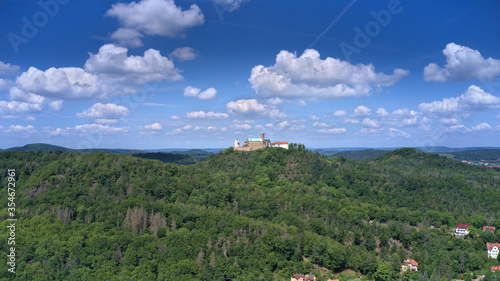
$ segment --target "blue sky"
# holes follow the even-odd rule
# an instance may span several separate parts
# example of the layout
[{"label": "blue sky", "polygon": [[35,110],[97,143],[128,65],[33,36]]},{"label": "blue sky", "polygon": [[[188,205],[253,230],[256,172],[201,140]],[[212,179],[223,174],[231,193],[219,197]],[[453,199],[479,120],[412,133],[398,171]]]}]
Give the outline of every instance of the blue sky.
[{"label": "blue sky", "polygon": [[309,147],[482,146],[499,146],[500,127],[500,4],[496,1],[396,1],[340,0],[336,1],[208,0],[202,1],[164,0],[112,1],[43,0],[39,1],[8,0],[0,4],[0,149],[40,142],[75,148],[222,148],[232,146],[236,138],[243,140],[264,132],[271,141],[282,140],[304,144]]}]

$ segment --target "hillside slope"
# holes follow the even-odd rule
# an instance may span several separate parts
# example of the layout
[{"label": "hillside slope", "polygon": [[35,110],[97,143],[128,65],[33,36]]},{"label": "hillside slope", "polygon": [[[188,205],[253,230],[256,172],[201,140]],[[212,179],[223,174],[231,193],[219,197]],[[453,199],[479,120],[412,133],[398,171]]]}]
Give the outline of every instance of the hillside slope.
[{"label": "hillside slope", "polygon": [[[446,232],[457,223],[468,223],[476,229],[487,223],[499,227],[500,177],[494,170],[462,164],[452,160],[410,149],[395,150],[366,163],[337,158],[330,159],[302,148],[288,150],[272,149],[244,152],[227,149],[194,165],[184,166],[122,155],[101,153],[23,152],[0,152],[0,170],[16,169],[17,226],[16,243],[18,259],[17,277],[24,280],[207,280],[288,280],[293,273],[314,273],[322,281],[343,270],[351,269],[374,280],[387,269],[392,281],[398,279],[401,260],[411,257],[418,260],[423,271],[430,275],[435,271],[443,276],[456,277],[464,270],[486,272],[490,262],[483,258],[485,241],[494,242],[498,237],[481,235],[480,239],[462,240],[448,236]],[[2,225],[0,236],[7,237],[7,176],[2,172],[0,195]],[[0,267],[0,278],[10,278],[4,262]],[[458,268],[458,261],[466,258],[465,269]],[[432,225],[442,228],[432,230],[426,227]]]}]

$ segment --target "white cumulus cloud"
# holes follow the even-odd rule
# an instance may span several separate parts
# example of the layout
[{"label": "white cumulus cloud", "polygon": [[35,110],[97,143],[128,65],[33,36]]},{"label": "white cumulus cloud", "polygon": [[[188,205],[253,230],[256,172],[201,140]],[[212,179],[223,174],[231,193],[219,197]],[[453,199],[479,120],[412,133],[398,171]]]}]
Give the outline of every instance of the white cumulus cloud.
[{"label": "white cumulus cloud", "polygon": [[388,133],[390,137],[403,137],[407,138],[411,136],[407,133],[403,131],[393,128],[389,128]]},{"label": "white cumulus cloud", "polygon": [[371,135],[375,135],[380,134],[384,132],[384,129],[382,128],[363,128],[358,132],[361,134]]},{"label": "white cumulus cloud", "polygon": [[362,65],[364,64],[353,65],[348,62],[329,57],[323,60],[320,57],[320,53],[313,49],[308,49],[298,58],[296,54],[285,51],[281,51],[277,56],[275,65],[268,67],[261,65],[255,66],[252,70],[249,80],[258,96],[265,98],[278,97],[286,99],[306,99],[329,98],[336,98],[356,96],[369,96],[374,88],[379,89],[383,86],[388,86],[394,84],[409,73],[407,70],[399,69],[395,69],[392,75],[388,75],[381,73],[376,73],[373,65]]},{"label": "white cumulus cloud", "polygon": [[192,87],[191,86],[187,86],[184,90],[184,96],[189,97],[194,97],[205,100],[210,100],[215,98],[217,94],[217,90],[214,88],[209,88],[201,93],[201,89]]},{"label": "white cumulus cloud", "polygon": [[359,120],[355,119],[348,118],[344,118],[342,121],[343,123],[350,124],[359,124],[360,122]]},{"label": "white cumulus cloud", "polygon": [[52,101],[48,103],[50,109],[54,111],[58,111],[62,110],[63,106],[63,101],[61,100],[54,100],[56,101]]},{"label": "white cumulus cloud", "polygon": [[84,134],[95,133],[109,134],[114,133],[123,133],[128,132],[129,128],[127,127],[112,127],[108,125],[96,124],[85,124],[81,125],[77,125],[73,128],[70,129]]},{"label": "white cumulus cloud", "polygon": [[287,115],[280,111],[276,106],[264,104],[259,103],[256,99],[240,99],[242,100],[232,101],[226,104],[227,111],[231,114],[242,115],[250,117],[258,117],[281,118],[285,118]]},{"label": "white cumulus cloud", "polygon": [[149,49],[145,51],[143,56],[127,56],[128,49],[111,44],[107,44],[102,46],[97,54],[89,54],[90,56],[86,62],[84,67],[87,72],[98,74],[102,76],[107,76],[116,79],[123,76],[122,83],[132,79],[139,82],[179,81],[183,79],[179,72],[175,67],[172,61],[166,57],[163,57],[158,50],[153,49]]},{"label": "white cumulus cloud", "polygon": [[104,104],[100,103],[96,103],[90,108],[80,113],[75,114],[78,117],[91,118],[104,119],[115,119],[124,117],[129,115],[129,110],[125,107],[117,105],[112,103]]},{"label": "white cumulus cloud", "polygon": [[68,100],[83,99],[90,99],[100,95],[102,90],[96,75],[86,72],[84,69],[75,67],[55,68],[50,68],[45,71],[38,69],[34,67],[30,67],[27,71],[21,74],[16,80],[16,87],[11,88],[10,95],[21,95],[20,91],[25,91],[24,95],[29,95],[30,92],[44,97]]},{"label": "white cumulus cloud", "polygon": [[10,89],[10,95],[12,99],[27,99],[35,95],[46,98],[53,98],[59,100],[77,100],[108,99],[113,96],[127,94],[136,94],[141,90],[145,83],[151,82],[176,81],[183,79],[171,60],[162,56],[157,50],[151,49],[144,52],[144,56],[127,56],[128,49],[111,44],[106,44],[100,48],[98,53],[90,55],[83,68],[76,67],[50,68],[44,71],[31,67],[16,79],[15,86]]},{"label": "white cumulus cloud", "polygon": [[20,67],[17,65],[13,65],[9,63],[5,63],[1,61],[0,62],[0,74],[2,74],[19,70]]},{"label": "white cumulus cloud", "polygon": [[187,61],[196,59],[198,55],[194,49],[190,47],[181,47],[183,48],[178,48],[173,51],[169,56],[177,59],[181,61]]},{"label": "white cumulus cloud", "polygon": [[184,10],[180,7],[175,5],[174,0],[142,0],[138,2],[124,3],[120,2],[112,5],[112,8],[106,12],[106,16],[116,17],[123,28],[132,29],[148,35],[155,35],[167,37],[175,37],[184,36],[185,29],[203,24],[204,22],[204,15],[197,5],[193,4],[188,9]]},{"label": "white cumulus cloud", "polygon": [[366,127],[375,128],[380,127],[380,126],[377,121],[367,118],[364,118],[361,124],[362,124],[362,126]]},{"label": "white cumulus cloud", "polygon": [[348,115],[347,111],[343,110],[339,110],[335,111],[333,115],[336,117],[343,117]]},{"label": "white cumulus cloud", "polygon": [[354,111],[352,115],[354,117],[362,117],[366,116],[371,115],[371,109],[363,105],[359,105]]},{"label": "white cumulus cloud", "polygon": [[32,134],[36,133],[36,129],[31,125],[24,126],[20,125],[12,125],[7,128],[4,131],[8,133],[25,134]]},{"label": "white cumulus cloud", "polygon": [[158,123],[154,123],[149,125],[145,125],[144,128],[144,129],[148,130],[157,131],[164,129],[163,128],[161,124],[157,122]]},{"label": "white cumulus cloud", "polygon": [[[233,124],[230,126],[234,129],[241,130],[248,130],[252,128],[252,126],[248,124]],[[257,129],[257,126],[256,127]]]},{"label": "white cumulus cloud", "polygon": [[30,113],[37,113],[43,110],[43,105],[24,102],[14,101],[0,101],[0,115],[14,115]]},{"label": "white cumulus cloud", "polygon": [[198,97],[199,99],[210,100],[215,98],[217,94],[217,90],[214,88],[208,88],[208,89],[200,93]]},{"label": "white cumulus cloud", "polygon": [[8,79],[4,79],[0,78],[0,91],[5,91],[9,89],[14,83],[13,81]]},{"label": "white cumulus cloud", "polygon": [[327,123],[319,122],[314,122],[313,125],[313,127],[328,127],[329,125]]},{"label": "white cumulus cloud", "polygon": [[379,108],[376,113],[378,119],[381,124],[393,126],[404,127],[412,126],[416,125],[419,119],[419,113],[413,110],[409,110],[406,108],[402,109],[398,109],[390,113],[383,108]]},{"label": "white cumulus cloud", "polygon": [[488,123],[484,122],[482,123],[481,123],[477,125],[472,127],[472,130],[477,131],[490,130],[491,128],[491,127]]},{"label": "white cumulus cloud", "polygon": [[95,119],[94,122],[98,124],[114,124],[118,123],[118,120],[116,119]]},{"label": "white cumulus cloud", "polygon": [[479,87],[471,85],[465,93],[458,97],[445,98],[441,101],[436,101],[429,103],[422,103],[418,106],[420,110],[425,113],[434,115],[453,116],[468,116],[474,112],[500,108],[500,97],[498,97],[486,92]]},{"label": "white cumulus cloud", "polygon": [[345,128],[331,128],[329,129],[323,129],[315,130],[320,133],[335,134],[339,134],[347,132]]},{"label": "white cumulus cloud", "polygon": [[444,128],[444,131],[447,132],[453,133],[454,132],[462,132],[460,133],[470,132],[471,130],[464,125],[462,124],[457,124],[459,125],[455,125],[447,127]]},{"label": "white cumulus cloud", "polygon": [[487,59],[483,58],[479,51],[453,43],[449,43],[443,51],[443,55],[445,55],[447,63],[444,68],[440,68],[436,63],[431,63],[424,68],[424,79],[427,81],[443,82],[448,81],[465,81],[471,79],[478,79],[486,81],[494,81],[500,74],[500,60],[489,58]]},{"label": "white cumulus cloud", "polygon": [[119,28],[119,29],[111,34],[111,38],[117,40],[119,45],[123,46],[138,47],[143,46],[142,42],[140,38],[144,36],[136,30],[135,29],[125,28]]},{"label": "white cumulus cloud", "polygon": [[455,125],[459,123],[459,121],[455,118],[441,118],[440,120],[441,124],[446,125]]},{"label": "white cumulus cloud", "polygon": [[228,114],[224,113],[217,113],[210,111],[211,112],[199,111],[192,111],[194,112],[189,112],[186,114],[187,118],[196,119],[224,119],[228,118]]}]

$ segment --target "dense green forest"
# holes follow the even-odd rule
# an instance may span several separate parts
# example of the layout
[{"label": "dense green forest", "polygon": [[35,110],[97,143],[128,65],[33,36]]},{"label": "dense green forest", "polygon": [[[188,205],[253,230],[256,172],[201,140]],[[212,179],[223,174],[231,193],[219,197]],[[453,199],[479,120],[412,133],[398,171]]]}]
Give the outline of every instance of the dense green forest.
[{"label": "dense green forest", "polygon": [[166,163],[175,163],[187,165],[196,163],[201,161],[208,157],[204,154],[201,154],[201,156],[192,156],[184,154],[176,153],[154,152],[148,153],[138,153],[132,154],[132,156],[146,159],[150,159],[159,160]]},{"label": "dense green forest", "polygon": [[[500,261],[487,258],[485,242],[500,242],[500,233],[482,232],[482,226],[489,225],[500,228],[500,172],[494,169],[463,164],[440,156],[408,148],[395,150],[372,159],[359,162],[342,157],[331,158],[306,150],[303,145],[292,145],[289,150],[277,148],[245,152],[227,149],[194,165],[181,165],[117,154],[62,152],[0,152],[0,204],[2,253],[9,253],[8,204],[8,169],[16,169],[16,275],[8,272],[9,264],[0,263],[0,280],[289,280],[294,273],[313,273],[321,281],[334,277],[344,280],[447,280],[458,279],[469,280],[479,274],[486,274],[485,280],[500,280],[498,275],[489,274],[489,267],[499,265]],[[401,263],[407,257],[419,262],[419,272],[400,274]],[[470,234],[465,237],[455,237],[452,233],[457,222],[470,224]]]},{"label": "dense green forest", "polygon": [[326,154],[328,158],[329,157],[344,157],[353,160],[357,160],[359,161],[377,157],[390,151],[386,150],[367,149],[365,149],[367,150],[357,150],[343,151]]}]

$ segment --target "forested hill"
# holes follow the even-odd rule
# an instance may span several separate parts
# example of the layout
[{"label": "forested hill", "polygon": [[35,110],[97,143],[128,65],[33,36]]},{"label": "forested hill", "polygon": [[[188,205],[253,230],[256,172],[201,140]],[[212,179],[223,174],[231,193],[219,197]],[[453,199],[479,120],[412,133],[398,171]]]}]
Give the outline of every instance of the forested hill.
[{"label": "forested hill", "polygon": [[499,161],[500,157],[500,149],[481,149],[477,150],[471,150],[459,152],[456,152],[452,153],[457,160],[479,161],[482,160],[490,161],[491,160],[495,161]]},{"label": "forested hill", "polygon": [[[0,234],[3,242],[9,234],[7,227],[7,169],[16,169],[16,199],[18,219],[16,223],[17,280],[289,280],[294,273],[313,273],[322,281],[337,275],[343,281],[363,275],[366,280],[432,280],[457,278],[467,272],[488,274],[488,267],[496,265],[497,261],[486,258],[485,242],[500,242],[500,235],[478,230],[484,225],[500,226],[500,176],[497,170],[468,165],[413,149],[399,149],[365,162],[359,162],[341,158],[329,159],[300,145],[291,149],[266,149],[249,152],[234,151],[230,148],[199,163],[185,166],[118,154],[59,152],[0,152],[0,200],[2,223]],[[419,272],[400,275],[401,263],[406,257],[419,261]],[[469,223],[471,234],[463,239],[448,235],[457,223]],[[5,263],[0,263],[0,278],[13,279]],[[8,244],[2,243],[2,252],[8,253]]]},{"label": "forested hill", "polygon": [[365,149],[367,150],[358,150],[342,151],[329,154],[326,155],[329,157],[344,157],[352,160],[356,160],[360,161],[365,160],[372,158],[374,158],[386,153],[390,151],[388,150],[387,150]]}]

